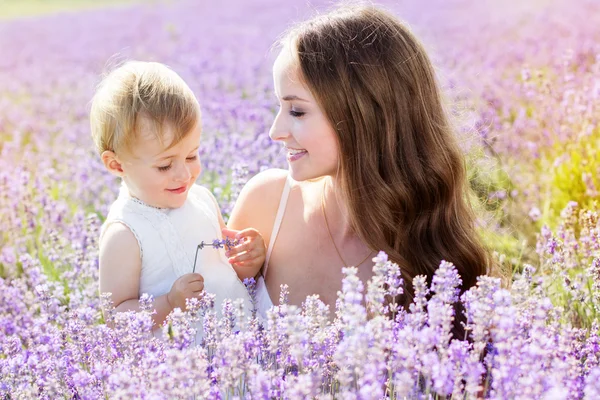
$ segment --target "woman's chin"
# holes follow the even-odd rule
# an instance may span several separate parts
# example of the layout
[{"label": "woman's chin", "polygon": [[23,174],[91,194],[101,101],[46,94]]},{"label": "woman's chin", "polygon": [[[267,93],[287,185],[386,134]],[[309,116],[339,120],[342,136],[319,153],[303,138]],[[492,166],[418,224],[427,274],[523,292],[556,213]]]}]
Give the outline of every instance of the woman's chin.
[{"label": "woman's chin", "polygon": [[298,182],[304,181],[315,177],[304,168],[298,168],[292,164],[293,165],[289,165],[289,169],[288,169],[290,177],[294,180]]},{"label": "woman's chin", "polygon": [[290,177],[295,181],[300,182],[304,181],[317,180],[326,176],[330,176],[331,174],[325,172],[319,171],[309,171],[296,168],[290,167],[289,172]]}]

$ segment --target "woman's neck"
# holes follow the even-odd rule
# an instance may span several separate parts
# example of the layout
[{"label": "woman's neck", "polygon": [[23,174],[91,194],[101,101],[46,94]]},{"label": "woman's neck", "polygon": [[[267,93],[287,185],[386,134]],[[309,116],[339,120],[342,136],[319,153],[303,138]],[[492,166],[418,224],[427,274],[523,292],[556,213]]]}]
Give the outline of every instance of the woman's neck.
[{"label": "woman's neck", "polygon": [[356,232],[352,229],[350,215],[344,192],[339,181],[332,177],[324,177],[323,182],[322,191],[321,195],[322,207],[328,222],[331,234],[342,239],[356,238]]}]

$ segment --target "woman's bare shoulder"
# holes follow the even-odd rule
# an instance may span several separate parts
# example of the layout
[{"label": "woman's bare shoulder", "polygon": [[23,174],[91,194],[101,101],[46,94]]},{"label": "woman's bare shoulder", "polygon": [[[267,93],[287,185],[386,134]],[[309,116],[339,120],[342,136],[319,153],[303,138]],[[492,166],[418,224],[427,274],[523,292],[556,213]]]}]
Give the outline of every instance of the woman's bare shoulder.
[{"label": "woman's bare shoulder", "polygon": [[288,176],[288,170],[274,168],[272,169],[268,169],[259,173],[250,179],[243,189],[251,192],[258,191],[262,191],[266,190],[270,192],[273,191],[281,191]]},{"label": "woman's bare shoulder", "polygon": [[288,171],[281,169],[269,169],[259,173],[249,180],[240,193],[230,217],[228,225],[229,229],[243,229],[251,227],[256,229],[263,234],[267,241],[271,230],[279,204],[285,183],[288,176]]}]

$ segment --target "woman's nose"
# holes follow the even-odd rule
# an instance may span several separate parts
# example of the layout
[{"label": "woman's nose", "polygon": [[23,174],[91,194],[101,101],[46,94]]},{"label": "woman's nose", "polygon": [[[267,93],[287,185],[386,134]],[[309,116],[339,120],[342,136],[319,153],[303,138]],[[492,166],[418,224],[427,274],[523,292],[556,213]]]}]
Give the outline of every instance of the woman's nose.
[{"label": "woman's nose", "polygon": [[286,139],[289,135],[289,130],[282,120],[281,115],[281,111],[276,117],[270,129],[269,134],[270,138],[275,141],[282,140]]}]

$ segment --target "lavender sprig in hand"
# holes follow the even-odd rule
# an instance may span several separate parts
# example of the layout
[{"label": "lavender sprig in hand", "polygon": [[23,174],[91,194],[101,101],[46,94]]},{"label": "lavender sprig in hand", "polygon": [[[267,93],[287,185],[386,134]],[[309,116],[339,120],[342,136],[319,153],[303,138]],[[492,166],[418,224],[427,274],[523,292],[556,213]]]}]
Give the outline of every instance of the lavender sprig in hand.
[{"label": "lavender sprig in hand", "polygon": [[203,241],[198,245],[196,250],[193,268],[193,273],[195,273],[195,267],[196,267],[198,251],[210,246],[214,249],[218,249],[225,248],[228,250],[235,246],[239,244],[239,239],[230,239],[229,237],[225,237],[223,240],[219,239],[215,239],[210,243]]}]

